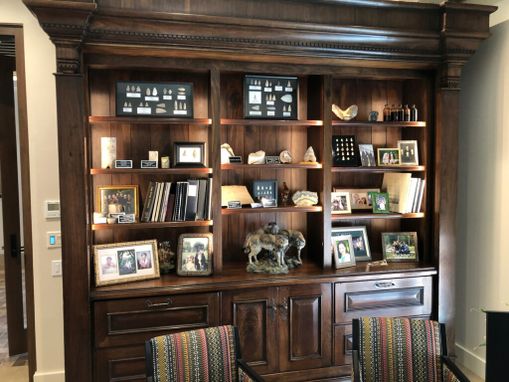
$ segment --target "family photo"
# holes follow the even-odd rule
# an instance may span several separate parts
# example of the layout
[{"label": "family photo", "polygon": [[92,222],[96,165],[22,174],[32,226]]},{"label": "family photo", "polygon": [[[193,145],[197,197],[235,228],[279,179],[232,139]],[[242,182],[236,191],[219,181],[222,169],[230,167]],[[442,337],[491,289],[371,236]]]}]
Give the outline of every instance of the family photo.
[{"label": "family photo", "polygon": [[211,262],[210,258],[211,250],[211,234],[184,234],[180,236],[178,252],[178,268],[177,273],[181,275],[206,275],[211,273]]}]

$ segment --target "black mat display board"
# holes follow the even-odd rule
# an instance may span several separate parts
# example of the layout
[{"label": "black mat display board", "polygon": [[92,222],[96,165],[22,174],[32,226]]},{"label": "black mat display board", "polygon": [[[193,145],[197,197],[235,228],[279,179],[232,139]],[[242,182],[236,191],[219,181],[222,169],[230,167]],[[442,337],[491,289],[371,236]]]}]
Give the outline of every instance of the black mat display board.
[{"label": "black mat display board", "polygon": [[252,119],[298,119],[298,77],[267,76],[246,75],[244,81],[244,117]]},{"label": "black mat display board", "polygon": [[117,82],[116,91],[116,116],[138,116],[161,117],[193,118],[193,92],[192,83],[163,83],[141,82]]}]

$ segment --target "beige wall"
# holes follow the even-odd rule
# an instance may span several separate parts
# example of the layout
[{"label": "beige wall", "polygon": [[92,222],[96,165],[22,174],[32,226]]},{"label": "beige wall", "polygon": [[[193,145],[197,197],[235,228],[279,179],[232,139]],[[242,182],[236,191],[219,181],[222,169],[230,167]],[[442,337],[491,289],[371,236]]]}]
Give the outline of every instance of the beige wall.
[{"label": "beige wall", "polygon": [[461,361],[479,375],[484,376],[485,360],[485,348],[478,346],[484,342],[485,330],[485,316],[479,309],[500,309],[509,310],[509,243],[507,239],[509,231],[509,222],[506,218],[509,212],[509,23],[509,0],[497,4],[500,8],[492,18],[492,37],[482,45],[480,49],[464,69],[462,77],[460,103],[460,156],[458,206],[458,249],[459,259],[457,265],[457,329],[456,348]]},{"label": "beige wall", "polygon": [[35,377],[36,382],[64,381],[63,341],[62,278],[51,278],[51,260],[60,259],[60,250],[50,250],[46,248],[45,235],[46,231],[59,230],[59,222],[45,220],[43,213],[43,200],[58,199],[58,168],[55,83],[53,74],[55,70],[55,57],[54,46],[40,27],[37,21],[20,0],[0,0],[0,23],[14,23],[23,24],[24,30],[26,77],[27,83],[27,98],[30,156],[32,221],[34,256],[35,319],[37,350],[37,371]]}]

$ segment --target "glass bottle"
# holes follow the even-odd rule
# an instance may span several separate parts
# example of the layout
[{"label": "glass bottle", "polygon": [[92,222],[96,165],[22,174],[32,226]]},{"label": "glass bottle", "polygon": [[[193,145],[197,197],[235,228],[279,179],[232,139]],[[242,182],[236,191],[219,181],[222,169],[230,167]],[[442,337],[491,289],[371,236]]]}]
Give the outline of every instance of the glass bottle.
[{"label": "glass bottle", "polygon": [[413,121],[418,121],[418,111],[415,104],[413,104],[411,110],[411,116],[410,120]]},{"label": "glass bottle", "polygon": [[409,104],[405,104],[404,109],[404,121],[408,121],[407,122],[411,120],[411,110],[408,105]]},{"label": "glass bottle", "polygon": [[383,110],[383,121],[386,122],[391,120],[391,112],[389,107],[388,104],[385,104],[385,106]]},{"label": "glass bottle", "polygon": [[396,107],[393,103],[391,109],[391,121],[398,121],[398,112]]},{"label": "glass bottle", "polygon": [[399,121],[403,121],[404,119],[404,109],[402,104],[401,103],[398,107],[398,119]]}]

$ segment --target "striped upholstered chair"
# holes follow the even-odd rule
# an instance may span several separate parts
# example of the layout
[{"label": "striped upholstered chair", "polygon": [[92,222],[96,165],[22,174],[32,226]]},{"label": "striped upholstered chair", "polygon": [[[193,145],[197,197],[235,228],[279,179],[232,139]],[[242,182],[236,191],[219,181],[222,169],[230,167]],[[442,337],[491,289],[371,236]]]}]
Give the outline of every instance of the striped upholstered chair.
[{"label": "striped upholstered chair", "polygon": [[232,326],[220,326],[166,335],[153,338],[146,342],[147,377],[147,381],[152,382],[243,382],[251,381],[260,382],[264,380],[241,359],[239,345],[237,329]]},{"label": "striped upholstered chair", "polygon": [[361,318],[353,321],[353,342],[354,382],[470,382],[446,355],[445,333],[444,326],[435,321],[427,320],[415,320],[404,318]]}]

